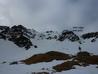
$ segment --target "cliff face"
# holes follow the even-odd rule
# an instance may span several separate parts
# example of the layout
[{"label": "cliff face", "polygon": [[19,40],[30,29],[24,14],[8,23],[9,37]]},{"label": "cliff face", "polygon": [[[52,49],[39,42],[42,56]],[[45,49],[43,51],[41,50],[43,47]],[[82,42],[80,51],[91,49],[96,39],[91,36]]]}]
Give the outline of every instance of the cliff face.
[{"label": "cliff face", "polygon": [[95,42],[98,37],[98,32],[90,32],[92,33],[87,33],[82,35],[81,37],[84,39],[88,39],[93,38],[91,41],[91,42]]},{"label": "cliff face", "polygon": [[73,42],[75,41],[79,41],[80,40],[78,36],[72,31],[64,30],[61,35],[60,35],[58,40],[61,41],[65,41],[63,40],[68,39]]},{"label": "cliff face", "polygon": [[31,41],[30,40],[29,35],[28,37],[29,32],[28,31],[24,26],[20,25],[16,26],[12,26],[11,28],[6,26],[0,26],[0,39],[8,40],[12,42],[18,46],[21,47],[25,47],[23,48],[28,49],[33,45]]}]

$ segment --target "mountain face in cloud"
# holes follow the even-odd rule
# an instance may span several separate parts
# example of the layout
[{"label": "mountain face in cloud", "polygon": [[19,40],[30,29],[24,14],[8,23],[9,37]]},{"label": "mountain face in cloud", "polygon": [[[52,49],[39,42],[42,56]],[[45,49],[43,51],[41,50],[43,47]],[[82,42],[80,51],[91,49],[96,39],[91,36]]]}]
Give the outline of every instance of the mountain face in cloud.
[{"label": "mountain face in cloud", "polygon": [[97,30],[96,29],[98,22],[97,23],[98,19],[98,0],[0,0],[0,24],[5,24],[3,25],[9,24],[7,25],[18,24],[22,24],[26,26],[26,27],[33,28],[39,31],[52,30],[57,30],[61,31],[61,29],[66,29],[67,27],[67,29],[74,26],[85,26],[86,28],[86,30],[90,31],[93,25],[93,30]]}]

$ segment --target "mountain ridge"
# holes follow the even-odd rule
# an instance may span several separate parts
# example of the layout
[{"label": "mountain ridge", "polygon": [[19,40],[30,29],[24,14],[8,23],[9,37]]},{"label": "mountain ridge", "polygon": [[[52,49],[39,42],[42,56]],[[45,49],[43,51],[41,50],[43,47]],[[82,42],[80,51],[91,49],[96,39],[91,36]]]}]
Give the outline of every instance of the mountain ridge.
[{"label": "mountain ridge", "polygon": [[[32,45],[35,49],[36,48],[39,46],[33,44],[31,40],[31,39],[44,40],[42,39],[51,40],[53,39],[57,41],[61,41],[61,42],[67,39],[72,42],[79,42],[77,43],[82,44],[83,40],[82,42],[83,39],[85,41],[87,39],[88,39],[92,38],[91,42],[95,42],[98,37],[98,32],[95,32],[85,33],[79,36],[75,33],[73,32],[75,31],[65,30],[64,30],[60,33],[56,31],[47,31],[42,33],[35,31],[37,30],[32,29],[28,29],[25,27],[21,25],[16,25],[18,26],[15,25],[11,27],[5,26],[0,26],[0,39],[8,40],[13,42],[15,44],[20,47],[24,47],[27,51]],[[81,39],[82,38],[82,41]]]}]

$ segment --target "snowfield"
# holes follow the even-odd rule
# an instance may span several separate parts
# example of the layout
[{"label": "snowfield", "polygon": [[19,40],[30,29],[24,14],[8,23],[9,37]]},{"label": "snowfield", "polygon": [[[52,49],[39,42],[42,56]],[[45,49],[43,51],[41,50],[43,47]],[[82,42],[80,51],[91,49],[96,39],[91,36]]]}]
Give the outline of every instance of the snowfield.
[{"label": "snowfield", "polygon": [[[47,72],[51,74],[74,74],[78,73],[83,74],[97,74],[98,72],[98,68],[95,67],[98,67],[98,65],[90,65],[85,67],[79,66],[75,66],[74,65],[75,69],[73,69],[65,71],[59,72],[54,72],[56,71],[52,69],[52,67],[58,64],[60,64],[66,61],[67,60],[54,60],[50,62],[40,62],[35,64],[27,65],[20,62],[18,63],[20,64],[10,65],[10,62],[22,60],[26,59],[36,54],[42,54],[46,53],[50,51],[56,51],[69,54],[72,55],[74,55],[78,53],[79,51],[79,47],[83,48],[80,50],[82,51],[86,51],[95,55],[98,55],[98,40],[97,40],[94,42],[89,41],[92,39],[83,40],[81,39],[83,43],[84,44],[80,44],[76,41],[77,42],[72,42],[67,39],[66,39],[63,41],[59,41],[55,39],[48,40],[46,39],[37,39],[39,38],[38,35],[34,38],[31,38],[31,42],[39,47],[35,48],[32,45],[30,49],[26,50],[23,48],[19,47],[12,42],[7,40],[0,39],[0,74],[34,74],[34,72]],[[43,73],[41,74],[46,74],[44,73]]]}]

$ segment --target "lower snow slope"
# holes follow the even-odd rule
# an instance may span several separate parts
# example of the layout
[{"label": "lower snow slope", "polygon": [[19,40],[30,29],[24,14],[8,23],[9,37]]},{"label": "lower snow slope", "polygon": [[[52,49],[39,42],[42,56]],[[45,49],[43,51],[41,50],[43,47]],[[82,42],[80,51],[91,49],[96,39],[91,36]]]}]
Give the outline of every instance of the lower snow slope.
[{"label": "lower snow slope", "polygon": [[[32,47],[28,50],[26,50],[22,48],[20,48],[11,42],[10,41],[0,40],[0,64],[1,62],[0,67],[0,74],[31,74],[33,72],[39,72],[43,71],[42,68],[49,68],[49,70],[45,70],[45,71],[52,72],[52,71],[51,67],[58,64],[63,63],[63,61],[56,61],[56,60],[46,63],[45,62],[36,64],[28,65],[23,64],[13,65],[9,65],[9,62],[20,60],[28,58],[33,55],[36,54],[45,53],[49,51],[57,51],[70,54],[74,55],[75,54],[80,51],[79,50],[78,48],[81,47],[82,49],[82,51],[87,51],[94,54],[98,55],[98,39],[96,42],[92,43],[88,40],[84,41],[86,42],[82,44],[80,44],[77,42],[71,42],[67,40],[66,40],[62,42],[54,40],[44,40],[46,39],[42,40],[32,39],[32,43],[33,43],[39,47],[37,48]],[[96,65],[89,65],[91,66],[83,67],[76,66],[76,69],[74,69],[66,71],[61,72],[57,72],[54,74],[74,74],[78,73],[85,74],[97,74],[98,72],[98,68],[96,68]],[[2,64],[2,62],[3,62],[5,61],[8,63]]]}]

